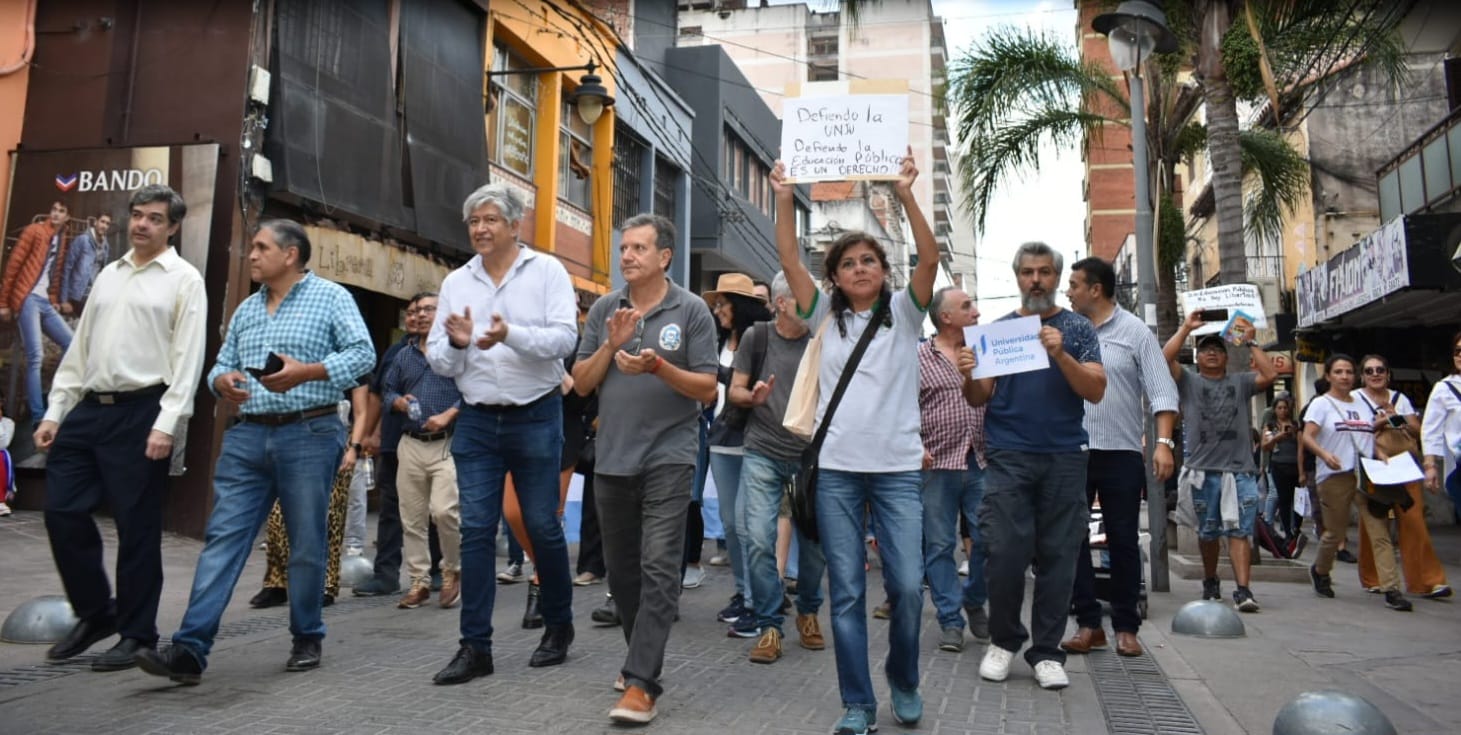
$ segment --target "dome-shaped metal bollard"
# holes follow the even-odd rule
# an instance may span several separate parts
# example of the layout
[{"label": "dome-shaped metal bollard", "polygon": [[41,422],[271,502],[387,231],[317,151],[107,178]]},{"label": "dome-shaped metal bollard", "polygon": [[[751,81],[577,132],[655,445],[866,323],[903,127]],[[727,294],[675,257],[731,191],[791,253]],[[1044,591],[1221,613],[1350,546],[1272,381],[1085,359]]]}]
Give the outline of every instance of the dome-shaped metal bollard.
[{"label": "dome-shaped metal bollard", "polygon": [[342,588],[350,588],[363,584],[375,574],[372,560],[362,555],[347,555],[340,561],[340,583]]},{"label": "dome-shaped metal bollard", "polygon": [[1341,691],[1322,690],[1301,693],[1281,709],[1273,726],[1273,735],[1397,735],[1397,730],[1379,709],[1363,698]]},{"label": "dome-shaped metal bollard", "polygon": [[29,644],[52,643],[59,641],[75,626],[78,621],[68,600],[64,595],[42,595],[21,604],[8,616],[0,627],[0,641]]},{"label": "dome-shaped metal bollard", "polygon": [[1204,638],[1238,638],[1246,636],[1245,627],[1237,612],[1223,602],[1206,600],[1190,602],[1182,606],[1174,616],[1171,627],[1173,633]]}]

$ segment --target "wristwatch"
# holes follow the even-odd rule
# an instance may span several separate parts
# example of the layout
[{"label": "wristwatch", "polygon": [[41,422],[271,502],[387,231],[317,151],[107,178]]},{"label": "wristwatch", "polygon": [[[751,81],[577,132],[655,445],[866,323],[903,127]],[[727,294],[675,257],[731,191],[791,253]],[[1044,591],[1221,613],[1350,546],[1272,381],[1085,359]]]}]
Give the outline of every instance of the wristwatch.
[{"label": "wristwatch", "polygon": [[354,442],[349,445],[349,448],[359,453],[363,450],[363,445],[358,442]]},{"label": "wristwatch", "polygon": [[1156,442],[1169,448],[1170,449],[1175,450],[1176,447],[1174,439],[1164,437],[1156,438]]}]

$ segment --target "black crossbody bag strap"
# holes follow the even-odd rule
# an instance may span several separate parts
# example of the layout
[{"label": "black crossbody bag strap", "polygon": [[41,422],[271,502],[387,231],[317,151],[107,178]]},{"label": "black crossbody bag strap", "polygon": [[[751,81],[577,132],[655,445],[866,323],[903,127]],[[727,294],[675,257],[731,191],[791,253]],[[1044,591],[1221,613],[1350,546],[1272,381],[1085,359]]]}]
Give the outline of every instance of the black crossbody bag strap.
[{"label": "black crossbody bag strap", "polygon": [[[890,298],[881,300],[870,321],[861,334],[840,376],[839,380],[829,401],[826,411],[809,447],[813,452],[819,452],[824,441],[834,414],[855,372],[862,357],[881,324],[884,315],[889,307]],[[835,318],[834,314],[828,314],[826,318]]]}]

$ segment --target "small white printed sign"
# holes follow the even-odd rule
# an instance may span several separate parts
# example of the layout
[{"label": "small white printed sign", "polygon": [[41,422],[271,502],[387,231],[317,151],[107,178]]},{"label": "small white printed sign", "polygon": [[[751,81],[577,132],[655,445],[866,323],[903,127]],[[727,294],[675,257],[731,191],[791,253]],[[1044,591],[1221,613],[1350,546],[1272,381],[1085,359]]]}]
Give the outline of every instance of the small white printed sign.
[{"label": "small white printed sign", "polygon": [[1040,370],[1049,367],[1049,357],[1039,339],[1041,321],[1038,315],[998,321],[989,324],[965,327],[965,344],[973,349],[977,362],[972,376],[977,379]]}]

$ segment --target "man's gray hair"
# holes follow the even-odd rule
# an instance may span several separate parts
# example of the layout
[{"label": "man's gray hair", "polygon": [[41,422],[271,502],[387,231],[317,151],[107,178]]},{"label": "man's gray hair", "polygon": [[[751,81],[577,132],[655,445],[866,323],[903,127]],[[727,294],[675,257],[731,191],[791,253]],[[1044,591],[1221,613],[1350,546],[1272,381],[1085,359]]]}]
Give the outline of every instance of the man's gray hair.
[{"label": "man's gray hair", "polygon": [[778,271],[774,276],[770,285],[770,294],[773,301],[781,297],[794,298],[788,281],[784,271]]},{"label": "man's gray hair", "polygon": [[958,290],[957,286],[949,285],[936,290],[931,297],[927,312],[930,320],[935,328],[940,327],[939,316],[941,313],[948,294],[953,291]]},{"label": "man's gray hair", "polygon": [[1057,275],[1063,272],[1063,257],[1059,251],[1042,242],[1032,241],[1021,244],[1015,253],[1012,265],[1014,273],[1018,274],[1023,260],[1027,257],[1050,257]]},{"label": "man's gray hair", "polygon": [[463,222],[468,221],[476,210],[488,204],[495,205],[503,216],[512,224],[521,221],[525,206],[521,196],[515,189],[504,183],[498,182],[485,185],[472,192],[466,199],[463,205]]},{"label": "man's gray hair", "polygon": [[649,226],[653,227],[656,232],[655,243],[658,250],[673,250],[675,246],[676,232],[674,223],[664,216],[648,213],[640,213],[632,216],[625,220],[619,228],[621,232],[640,227]]}]

